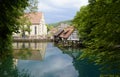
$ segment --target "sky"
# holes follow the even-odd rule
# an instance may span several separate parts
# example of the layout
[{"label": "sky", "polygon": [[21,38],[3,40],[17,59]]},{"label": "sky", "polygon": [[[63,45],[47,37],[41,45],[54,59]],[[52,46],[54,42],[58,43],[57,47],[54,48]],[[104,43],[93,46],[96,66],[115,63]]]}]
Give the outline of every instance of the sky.
[{"label": "sky", "polygon": [[79,11],[80,7],[88,4],[88,0],[39,0],[38,7],[38,11],[39,11],[43,12],[45,20],[45,21],[47,24],[52,23],[58,22],[66,20],[70,20],[73,19],[76,14],[77,11]]}]

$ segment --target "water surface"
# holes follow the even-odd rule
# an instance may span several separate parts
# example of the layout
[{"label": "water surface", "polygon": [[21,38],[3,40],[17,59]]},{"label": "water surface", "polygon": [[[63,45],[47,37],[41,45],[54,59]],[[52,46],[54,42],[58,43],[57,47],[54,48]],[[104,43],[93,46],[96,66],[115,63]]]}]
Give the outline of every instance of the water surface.
[{"label": "water surface", "polygon": [[[80,60],[82,61],[77,60],[77,59],[81,53],[81,51],[77,49],[70,49],[72,48],[66,49],[59,49],[59,48],[54,46],[53,43],[36,43],[38,44],[32,43],[31,45],[26,43],[25,45],[24,43],[24,46],[21,44],[17,46],[16,42],[15,44],[14,42],[14,47],[16,46],[19,50],[22,48],[18,46],[23,46],[25,49],[30,48],[31,48],[32,52],[32,57],[30,57],[30,55],[26,57],[17,57],[22,55],[17,55],[15,64],[20,72],[28,73],[30,77],[100,77],[99,70],[98,72],[98,67],[96,66],[92,63],[88,63],[87,60]],[[35,56],[43,54],[41,55],[43,56],[35,58],[34,53],[37,53],[35,54],[37,55]],[[14,54],[14,55],[18,53],[18,52]],[[39,51],[34,51],[37,50]],[[26,52],[25,50],[24,52]],[[25,46],[26,45],[28,46]],[[41,58],[43,59],[40,59]]]}]

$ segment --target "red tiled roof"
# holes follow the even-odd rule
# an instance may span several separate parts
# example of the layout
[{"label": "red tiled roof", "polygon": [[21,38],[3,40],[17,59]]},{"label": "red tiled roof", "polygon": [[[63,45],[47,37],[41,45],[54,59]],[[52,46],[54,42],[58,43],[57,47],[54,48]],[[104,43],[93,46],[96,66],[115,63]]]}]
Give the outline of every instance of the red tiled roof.
[{"label": "red tiled roof", "polygon": [[57,32],[53,35],[57,37],[63,32],[65,31],[61,29],[57,31]]},{"label": "red tiled roof", "polygon": [[33,24],[39,24],[41,19],[42,19],[42,12],[34,12],[30,13],[26,13],[25,16],[29,18],[30,22]]},{"label": "red tiled roof", "polygon": [[74,29],[74,27],[68,27],[64,30],[65,31],[61,33],[60,36],[61,38],[65,38],[66,39],[73,33]]}]

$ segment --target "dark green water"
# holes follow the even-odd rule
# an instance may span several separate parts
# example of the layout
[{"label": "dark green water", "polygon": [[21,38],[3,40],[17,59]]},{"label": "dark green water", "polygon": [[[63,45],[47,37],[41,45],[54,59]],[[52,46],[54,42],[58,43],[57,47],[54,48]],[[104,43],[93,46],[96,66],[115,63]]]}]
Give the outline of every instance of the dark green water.
[{"label": "dark green water", "polygon": [[[80,49],[67,48],[63,49],[64,48],[60,49],[59,48],[54,46],[53,43],[46,43],[48,42],[40,43],[33,43],[35,42],[29,43],[24,43],[18,42],[20,43],[13,43],[14,53],[13,52],[14,58],[13,60],[14,62],[12,67],[12,59],[8,58],[8,60],[3,63],[0,63],[0,77],[114,77],[114,76],[110,75],[108,76],[101,74],[100,75],[99,67],[94,65],[94,63],[91,63],[86,60],[78,60],[78,58],[81,54],[81,53]],[[115,77],[119,77],[120,76],[116,76]]]}]

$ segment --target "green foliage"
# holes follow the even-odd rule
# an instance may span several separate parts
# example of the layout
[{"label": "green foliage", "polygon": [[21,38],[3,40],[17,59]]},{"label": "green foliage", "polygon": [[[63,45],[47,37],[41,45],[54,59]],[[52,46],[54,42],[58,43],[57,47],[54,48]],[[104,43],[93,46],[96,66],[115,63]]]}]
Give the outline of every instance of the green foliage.
[{"label": "green foliage", "polygon": [[[29,16],[26,16],[25,14],[21,17],[20,22],[21,22],[20,25],[19,30],[22,32],[20,32],[22,37],[23,37],[27,36],[25,34],[27,31],[29,35],[31,30],[30,28],[31,24],[31,22],[29,20]],[[38,0],[29,0],[28,2],[28,6],[25,11],[26,13],[37,12],[38,10],[37,6],[38,8]]]},{"label": "green foliage", "polygon": [[1,9],[0,16],[0,76],[3,77],[19,77],[17,72],[16,74],[15,71],[16,73],[16,69],[14,69],[13,63],[12,48],[12,33],[14,32],[18,32],[19,27],[20,23],[19,20],[22,15],[23,15],[24,11],[24,10],[28,5],[28,0],[0,0],[0,11]]},{"label": "green foliage", "polygon": [[28,12],[37,12],[38,10],[38,0],[29,0],[28,4],[29,2],[29,4],[25,11]]},{"label": "green foliage", "polygon": [[107,69],[108,71],[115,70],[120,70],[120,47],[120,34],[120,21],[119,23],[120,17],[120,2],[119,0],[113,1],[115,0],[89,0],[90,4],[86,6],[81,8],[81,9],[77,14],[74,19],[73,22],[78,29],[81,37],[79,38],[83,39],[83,44],[87,47],[83,49],[83,53],[82,56],[79,57],[84,58],[88,57],[91,60],[95,62],[97,64],[102,66],[102,68],[101,69],[106,71]]},{"label": "green foliage", "polygon": [[20,32],[17,33],[19,33],[23,36],[25,36],[25,33],[28,32],[28,35],[30,33],[31,29],[30,30],[31,22],[30,23],[29,18],[26,16],[22,16],[20,20],[19,19],[20,23],[19,28]]},{"label": "green foliage", "polygon": [[46,23],[47,29],[49,31],[55,27],[51,25],[47,25]]},{"label": "green foliage", "polygon": [[[0,77],[30,77],[30,73],[27,70],[24,70],[21,72],[16,68],[16,65],[15,65],[17,61],[17,59],[14,59],[12,58],[12,55],[7,55],[7,57],[6,58],[4,57],[4,58],[2,58],[2,60],[0,60]],[[15,63],[15,64],[14,63]]]},{"label": "green foliage", "polygon": [[25,1],[21,0],[11,0],[7,1],[5,0],[1,0],[0,3],[0,11],[1,9],[0,16],[0,57],[5,56],[2,54],[9,54],[7,53],[11,51],[11,45],[12,47],[11,42],[12,44],[11,39],[11,37],[13,32],[17,32],[18,31],[20,22],[19,21],[21,15],[22,17],[25,7],[28,6],[28,0],[23,0]]},{"label": "green foliage", "polygon": [[[30,33],[31,29],[30,31],[31,22],[29,20],[29,16],[28,16],[24,14],[25,15],[21,16],[21,19],[20,17],[19,22],[20,22],[19,29],[21,31],[16,33],[20,33],[22,37],[23,37],[27,36],[25,34],[27,31],[29,35]],[[38,10],[37,6],[38,8],[38,0],[29,0],[28,2],[28,6],[27,6],[25,11],[26,13],[37,12]]]}]

